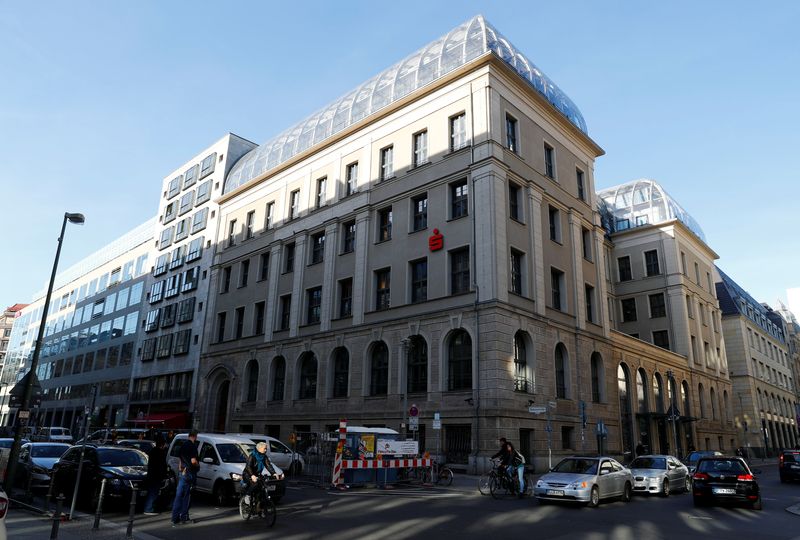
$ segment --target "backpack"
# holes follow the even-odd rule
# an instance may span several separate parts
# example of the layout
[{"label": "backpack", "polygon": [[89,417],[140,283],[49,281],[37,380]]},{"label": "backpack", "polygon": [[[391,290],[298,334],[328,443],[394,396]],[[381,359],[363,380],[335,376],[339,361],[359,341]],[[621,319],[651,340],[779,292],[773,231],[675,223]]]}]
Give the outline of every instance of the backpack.
[{"label": "backpack", "polygon": [[515,450],[515,454],[512,458],[512,464],[517,467],[526,464],[526,461],[524,457],[519,451]]}]

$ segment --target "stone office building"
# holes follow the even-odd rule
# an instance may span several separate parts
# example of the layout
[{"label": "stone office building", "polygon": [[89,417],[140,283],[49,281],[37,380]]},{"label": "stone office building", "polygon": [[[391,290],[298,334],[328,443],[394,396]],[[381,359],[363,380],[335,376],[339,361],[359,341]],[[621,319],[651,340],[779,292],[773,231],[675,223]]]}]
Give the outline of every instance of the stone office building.
[{"label": "stone office building", "polygon": [[[197,399],[204,429],[265,432],[274,435],[331,429],[343,417],[360,424],[399,427],[411,402],[421,410],[419,439],[431,450],[439,441],[448,462],[482,467],[498,436],[509,436],[540,468],[547,460],[549,446],[555,455],[595,449],[593,433],[599,420],[608,426],[610,451],[619,454],[632,451],[640,434],[633,421],[635,395],[633,375],[640,366],[674,366],[675,376],[667,386],[658,376],[653,383],[654,411],[695,372],[693,360],[614,330],[607,300],[615,282],[607,280],[607,241],[594,188],[594,160],[604,152],[589,136],[578,109],[560,89],[481,17],[476,17],[376,76],[346,96],[244,156],[228,173],[219,202],[220,224],[213,270]],[[550,437],[546,418],[528,413],[530,403],[550,406]],[[430,429],[435,412],[441,413],[443,431]]]}]

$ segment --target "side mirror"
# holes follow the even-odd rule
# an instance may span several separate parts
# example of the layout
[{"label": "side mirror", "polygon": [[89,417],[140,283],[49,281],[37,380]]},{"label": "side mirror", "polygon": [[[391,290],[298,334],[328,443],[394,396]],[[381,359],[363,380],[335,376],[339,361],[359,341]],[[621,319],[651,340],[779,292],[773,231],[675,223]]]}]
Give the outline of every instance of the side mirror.
[{"label": "side mirror", "polygon": [[202,462],[208,464],[213,464],[214,462],[214,460],[210,457],[205,457],[207,458],[203,458]]}]

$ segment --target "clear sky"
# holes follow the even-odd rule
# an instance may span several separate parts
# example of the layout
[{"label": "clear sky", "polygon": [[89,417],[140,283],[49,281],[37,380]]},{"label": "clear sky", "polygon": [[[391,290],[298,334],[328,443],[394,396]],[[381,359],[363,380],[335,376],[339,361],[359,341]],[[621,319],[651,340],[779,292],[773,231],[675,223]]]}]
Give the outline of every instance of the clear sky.
[{"label": "clear sky", "polygon": [[800,207],[800,178],[796,161],[800,142],[800,46],[796,41],[799,2],[548,2],[537,1],[267,2],[138,1],[134,2],[19,2],[0,0],[0,203],[5,217],[3,263],[0,267],[0,305],[26,302],[48,279],[63,211],[86,213],[86,226],[70,227],[62,256],[62,270],[156,213],[161,178],[229,131],[261,143],[477,13],[482,14],[573,98],[586,119],[591,137],[608,152],[595,164],[598,189],[642,177],[656,178],[701,224],[722,268],[759,300],[774,303],[789,287],[800,286],[800,245],[796,229]]}]

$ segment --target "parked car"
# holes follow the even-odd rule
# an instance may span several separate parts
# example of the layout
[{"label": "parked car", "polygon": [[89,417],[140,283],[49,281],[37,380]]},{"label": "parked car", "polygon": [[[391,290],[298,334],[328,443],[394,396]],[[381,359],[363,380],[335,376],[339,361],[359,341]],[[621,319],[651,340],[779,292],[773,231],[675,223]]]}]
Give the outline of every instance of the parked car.
[{"label": "parked car", "polygon": [[30,478],[32,490],[49,488],[50,479],[54,465],[65,452],[70,448],[70,444],[60,443],[38,442],[25,443],[21,448],[19,456],[19,463],[16,474],[15,484],[23,488],[27,486]]},{"label": "parked car", "polygon": [[780,479],[781,482],[786,482],[790,480],[800,480],[800,450],[797,449],[793,450],[785,450],[780,453],[778,466]]},{"label": "parked car", "polygon": [[0,540],[7,540],[7,531],[5,522],[5,518],[9,507],[9,499],[4,491],[0,486]]},{"label": "parked car", "polygon": [[[90,509],[96,508],[103,479],[107,479],[104,498],[106,502],[129,503],[132,489],[137,490],[137,498],[143,498],[146,494],[142,484],[145,479],[147,470],[147,456],[139,450],[116,446],[100,446],[86,445],[79,492],[79,500],[87,503]],[[75,485],[82,447],[77,445],[71,447],[58,461],[53,468],[54,482],[54,494],[60,493],[71,494]],[[161,488],[160,502],[171,497],[171,479],[167,478]]]},{"label": "parked car", "polygon": [[671,492],[679,490],[691,492],[691,481],[688,468],[675,457],[667,455],[646,455],[638,457],[631,462],[629,466],[634,479],[633,487],[634,493],[648,493],[659,494],[665,497],[669,496]]},{"label": "parked car", "polygon": [[137,449],[147,454],[152,448],[156,446],[155,442],[151,440],[141,439],[125,439],[117,441],[117,445],[120,446]]},{"label": "parked car", "polygon": [[692,492],[695,506],[722,502],[727,503],[739,502],[749,504],[753,509],[762,510],[762,503],[759,486],[755,477],[746,462],[742,458],[733,456],[711,456],[701,458],[697,464],[696,470],[692,477],[693,485]]},{"label": "parked car", "polygon": [[[96,430],[90,434],[86,442],[88,443],[101,444],[114,443],[115,441],[124,440],[138,439],[140,435],[144,435],[148,430],[140,428],[104,428]],[[83,439],[76,442],[78,443],[82,443]]]},{"label": "parked car", "polygon": [[[222,506],[231,502],[242,491],[241,477],[247,458],[255,446],[251,439],[234,435],[202,434],[198,435],[197,441],[200,466],[195,487],[198,492],[211,494],[216,504]],[[282,469],[275,464],[277,477],[268,481],[268,487],[272,499],[277,503],[286,493],[286,480]],[[172,441],[168,454],[168,464],[176,476],[179,474],[179,452],[182,445],[186,443],[188,434],[179,434]]]},{"label": "parked car", "polygon": [[722,452],[716,451],[693,451],[686,456],[682,461],[684,465],[688,468],[690,474],[694,473],[698,462],[701,458],[705,457],[722,456]]},{"label": "parked car", "polygon": [[301,454],[293,451],[285,444],[276,438],[261,434],[241,433],[237,433],[232,435],[248,438],[255,443],[263,442],[267,442],[267,453],[271,462],[293,475],[299,475],[305,466],[305,463]]},{"label": "parked car", "polygon": [[42,427],[30,438],[34,442],[58,442],[72,445],[73,439],[70,429],[62,427]]},{"label": "parked car", "polygon": [[[14,439],[12,438],[0,438],[0,448],[5,448],[10,449],[13,445]],[[26,444],[30,442],[30,440],[23,438],[20,444],[22,445]]]},{"label": "parked car", "polygon": [[630,502],[633,488],[633,477],[630,471],[611,457],[589,457],[577,456],[564,459],[538,480],[534,488],[534,495],[540,503],[547,501],[569,501],[585,503],[592,507],[598,506],[601,500],[618,496],[625,502]]}]

